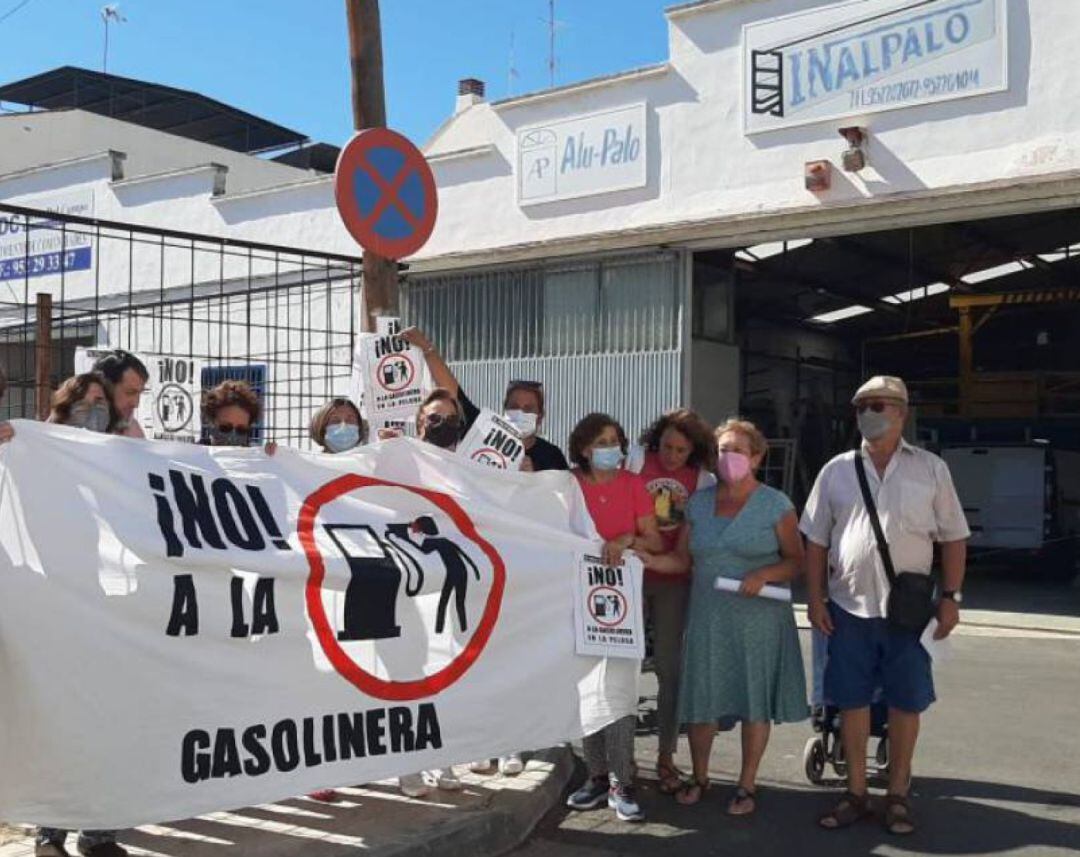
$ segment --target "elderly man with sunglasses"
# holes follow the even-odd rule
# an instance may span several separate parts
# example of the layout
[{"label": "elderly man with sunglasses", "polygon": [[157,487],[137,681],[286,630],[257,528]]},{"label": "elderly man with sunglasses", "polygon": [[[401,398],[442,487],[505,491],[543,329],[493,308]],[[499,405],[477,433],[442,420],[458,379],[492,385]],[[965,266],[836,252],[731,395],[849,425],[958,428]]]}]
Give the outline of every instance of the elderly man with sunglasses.
[{"label": "elderly man with sunglasses", "polygon": [[[935,613],[938,624],[933,636],[939,640],[949,635],[958,623],[969,530],[947,466],[939,457],[907,443],[902,436],[908,409],[908,391],[902,379],[879,375],[863,385],[852,399],[863,441],[860,448],[837,456],[822,469],[810,494],[800,526],[807,540],[806,561],[809,617],[813,626],[829,638],[824,696],[840,709],[843,751],[848,770],[848,792],[818,822],[830,831],[846,827],[870,815],[867,793],[866,751],[870,730],[870,704],[879,688],[889,709],[889,782],[883,821],[889,833],[910,834],[916,829],[907,796],[921,713],[935,700],[930,657],[920,641],[922,629]],[[941,580],[936,606],[930,581],[935,543],[941,547]]]}]

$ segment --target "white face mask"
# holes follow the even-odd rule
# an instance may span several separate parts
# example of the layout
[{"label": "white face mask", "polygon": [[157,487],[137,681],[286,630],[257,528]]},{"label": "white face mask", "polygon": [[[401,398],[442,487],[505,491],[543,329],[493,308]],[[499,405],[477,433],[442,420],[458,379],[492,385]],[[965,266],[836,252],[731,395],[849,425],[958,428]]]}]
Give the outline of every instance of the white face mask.
[{"label": "white face mask", "polygon": [[516,409],[508,409],[505,413],[506,418],[523,437],[535,435],[537,429],[538,419],[538,414]]},{"label": "white face mask", "polygon": [[877,412],[867,410],[857,414],[857,423],[861,434],[868,441],[878,440],[890,431],[893,424],[893,420],[887,411]]}]

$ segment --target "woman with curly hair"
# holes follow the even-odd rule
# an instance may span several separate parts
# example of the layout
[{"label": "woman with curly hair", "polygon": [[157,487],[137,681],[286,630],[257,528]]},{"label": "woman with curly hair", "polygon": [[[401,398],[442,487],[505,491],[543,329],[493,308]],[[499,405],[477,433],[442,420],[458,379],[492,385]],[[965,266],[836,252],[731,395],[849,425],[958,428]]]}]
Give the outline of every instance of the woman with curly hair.
[{"label": "woman with curly hair", "polygon": [[261,415],[262,409],[257,395],[246,382],[238,380],[226,380],[204,393],[202,407],[204,421],[208,424],[207,434],[210,446],[249,447],[255,424]]},{"label": "woman with curly hair", "polygon": [[[687,503],[696,490],[714,485],[715,445],[711,427],[696,413],[687,409],[677,409],[665,413],[644,431],[627,467],[640,475],[652,499],[665,554],[674,551],[684,522]],[[675,766],[673,757],[677,747],[679,728],[677,717],[678,690],[686,612],[689,594],[690,573],[664,573],[646,566],[643,603],[653,631],[653,661],[658,684],[656,708],[659,734],[657,763],[658,791],[673,795],[682,785],[682,774]]]}]

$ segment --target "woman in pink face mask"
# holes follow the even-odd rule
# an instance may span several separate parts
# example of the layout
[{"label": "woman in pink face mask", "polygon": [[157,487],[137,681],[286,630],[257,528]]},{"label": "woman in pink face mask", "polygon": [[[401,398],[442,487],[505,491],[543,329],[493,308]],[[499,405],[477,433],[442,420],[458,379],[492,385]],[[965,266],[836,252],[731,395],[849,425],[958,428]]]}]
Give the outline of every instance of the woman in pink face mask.
[{"label": "woman in pink face mask", "polygon": [[[679,704],[679,721],[687,724],[694,776],[675,797],[682,805],[697,804],[709,786],[708,761],[719,722],[741,721],[742,764],[737,788],[726,805],[730,815],[748,815],[756,811],[756,775],[769,738],[772,723],[798,722],[808,717],[805,676],[791,602],[762,596],[764,586],[787,587],[801,568],[803,548],[793,507],[787,496],[759,482],[755,475],[765,457],[766,439],[752,423],[730,419],[717,430],[719,485],[694,493],[686,507],[687,525],[674,552],[665,555],[642,557],[648,567],[667,572],[693,568]],[[736,593],[716,589],[717,577],[740,582]]]}]

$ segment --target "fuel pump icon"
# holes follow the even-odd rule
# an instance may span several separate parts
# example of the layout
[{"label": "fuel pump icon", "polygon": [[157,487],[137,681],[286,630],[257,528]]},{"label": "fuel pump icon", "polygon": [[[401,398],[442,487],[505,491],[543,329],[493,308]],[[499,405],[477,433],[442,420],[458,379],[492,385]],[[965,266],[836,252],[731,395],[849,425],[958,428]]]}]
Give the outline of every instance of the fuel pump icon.
[{"label": "fuel pump icon", "polygon": [[[326,524],[324,529],[348,563],[351,578],[345,589],[344,623],[337,636],[340,641],[374,640],[396,638],[402,634],[396,619],[397,599],[404,576],[407,596],[414,597],[423,586],[423,570],[416,561],[377,533],[372,526],[365,524]],[[409,525],[403,524],[387,525],[386,536],[397,535]],[[409,585],[414,578],[415,586]]]}]

